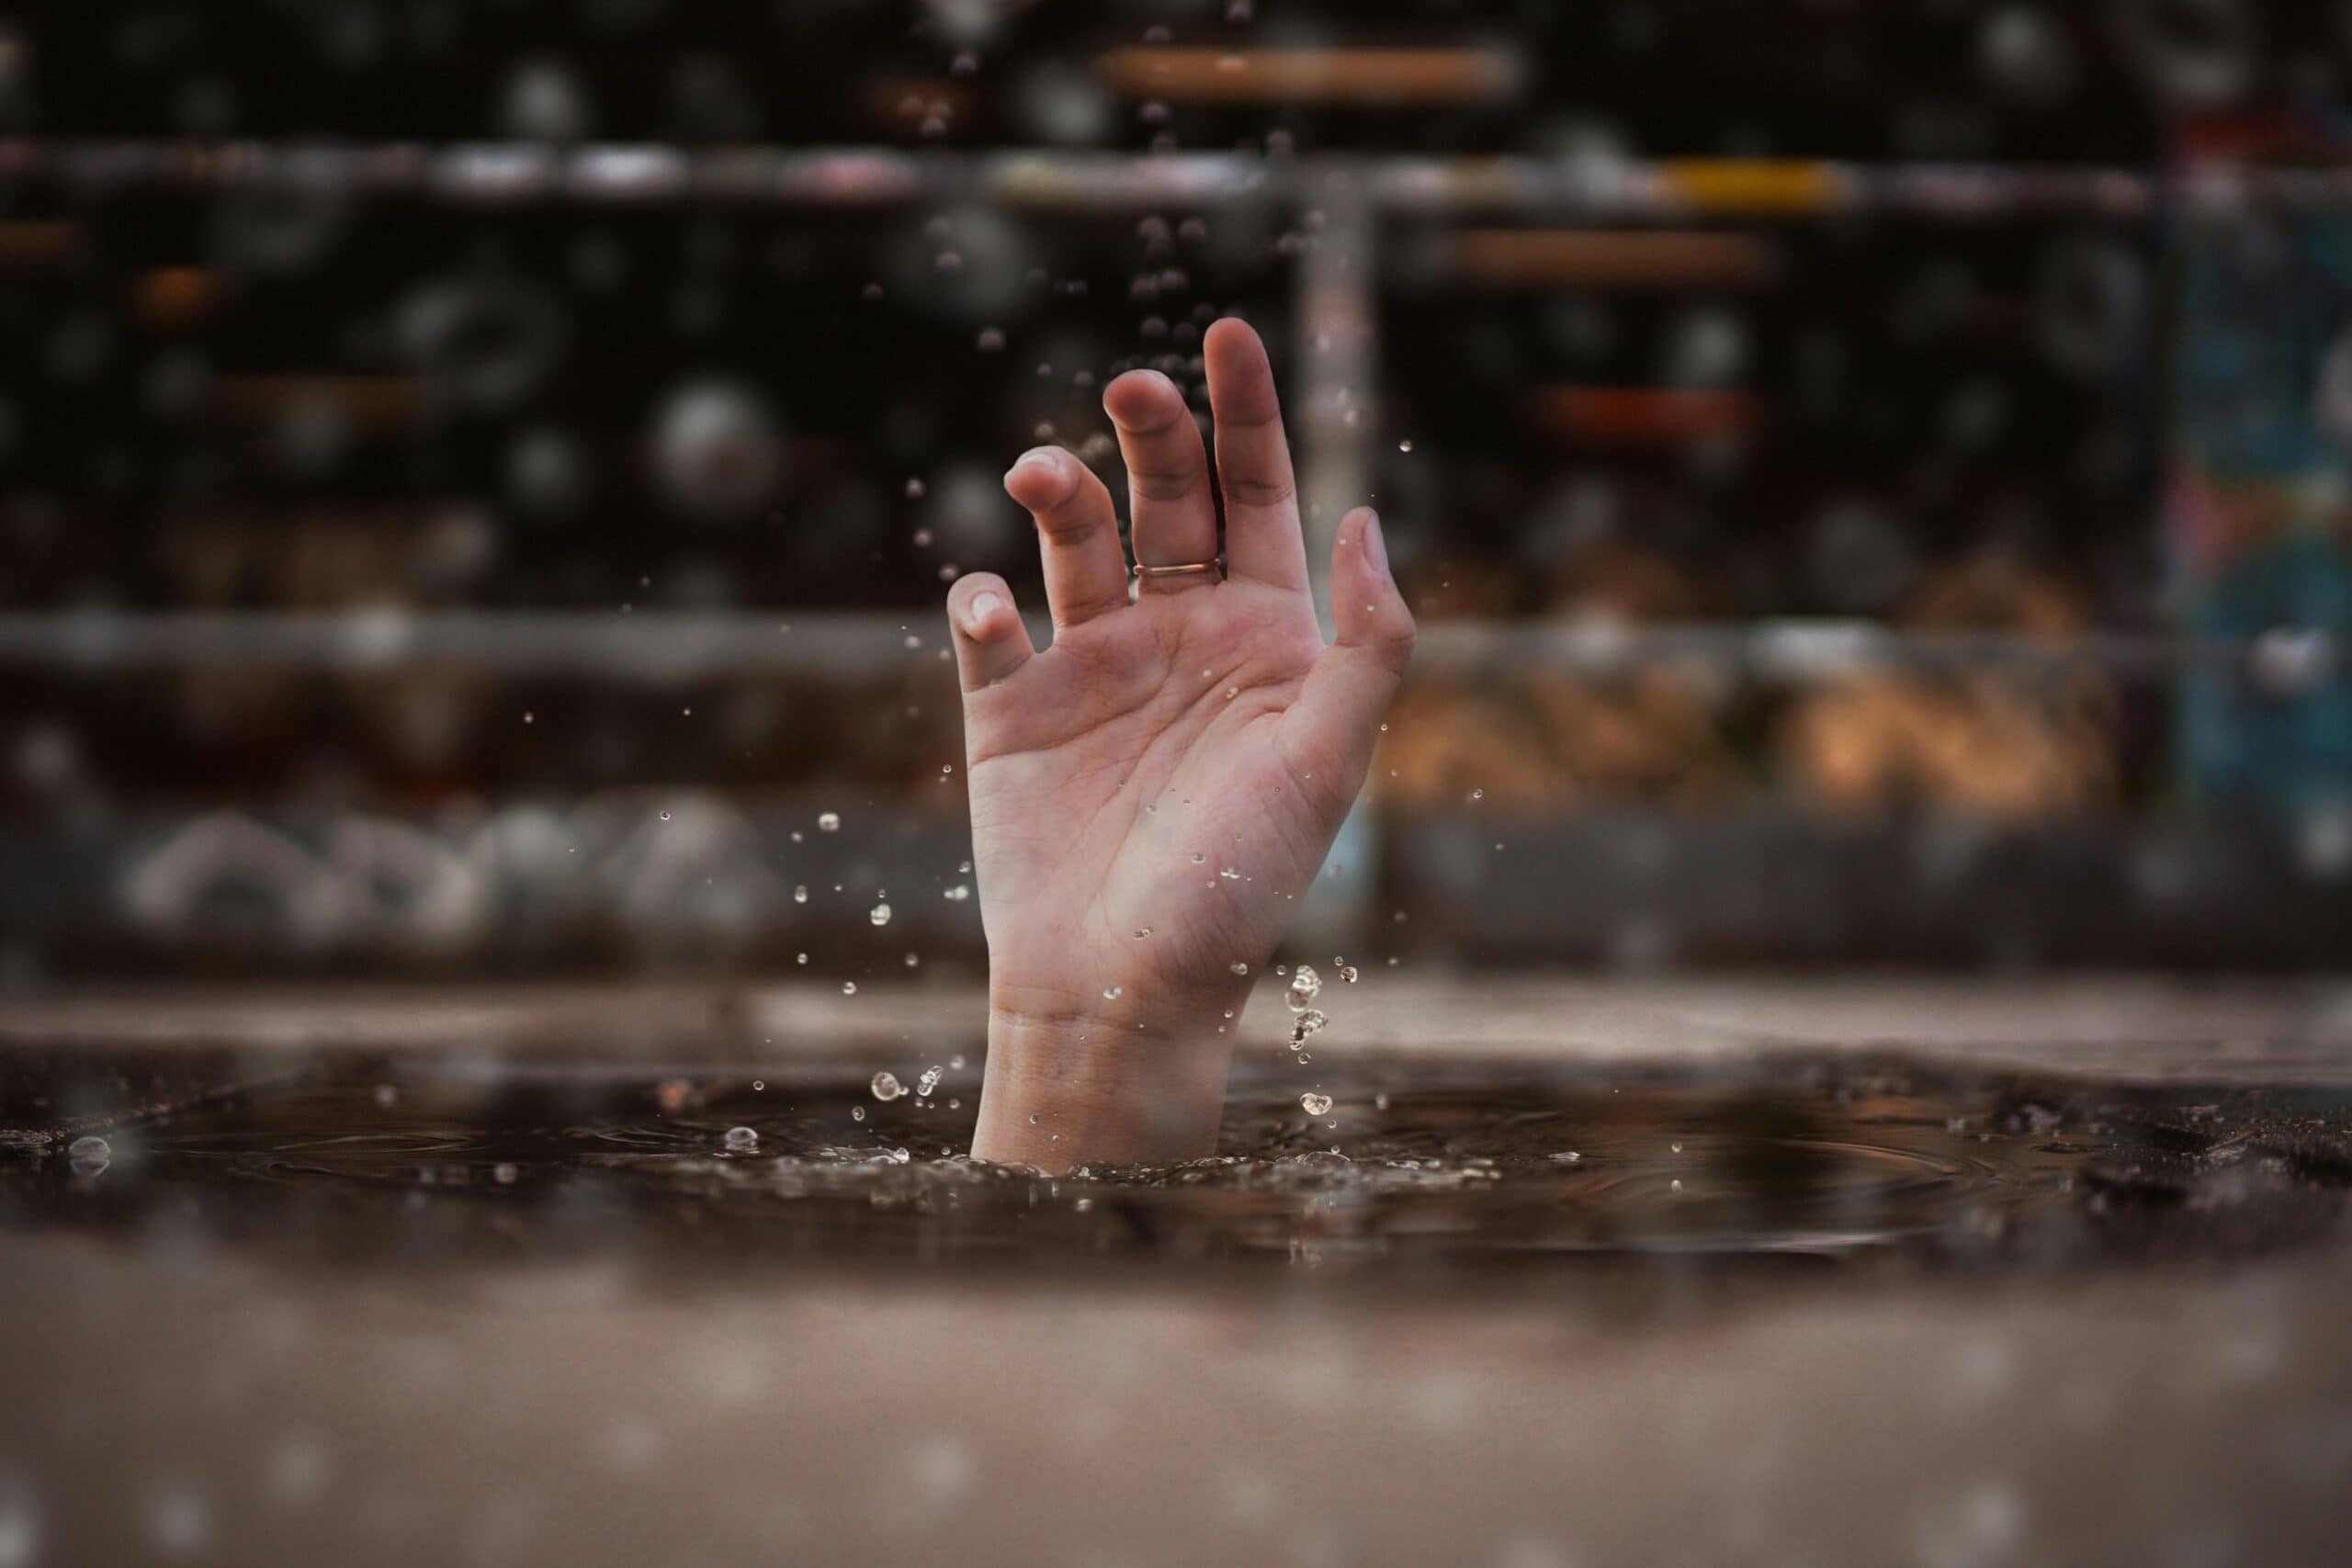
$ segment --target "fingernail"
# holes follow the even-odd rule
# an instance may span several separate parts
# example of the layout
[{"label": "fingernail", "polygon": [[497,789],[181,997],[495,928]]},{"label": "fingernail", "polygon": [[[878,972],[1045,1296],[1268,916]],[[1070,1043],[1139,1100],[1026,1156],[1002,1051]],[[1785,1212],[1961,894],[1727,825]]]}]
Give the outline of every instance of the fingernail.
[{"label": "fingernail", "polygon": [[983,591],[975,594],[967,604],[966,620],[967,635],[978,636],[986,623],[1004,602],[1000,595],[990,591]]},{"label": "fingernail", "polygon": [[1382,577],[1385,579],[1391,574],[1382,528],[1376,513],[1366,509],[1362,534],[1362,546],[1367,557]]},{"label": "fingernail", "polygon": [[1131,432],[1159,428],[1155,425],[1141,426],[1129,420],[1123,419],[1114,405],[1115,389],[1125,383],[1133,382],[1137,384],[1157,383],[1175,396],[1181,403],[1183,400],[1182,391],[1170,377],[1155,369],[1138,367],[1121,374],[1103,388],[1102,405],[1105,412],[1119,429]]},{"label": "fingernail", "polygon": [[1013,474],[1028,468],[1041,468],[1057,471],[1059,466],[1057,455],[1049,448],[1038,447],[1025,452],[1017,458],[1005,476],[1009,479]]}]

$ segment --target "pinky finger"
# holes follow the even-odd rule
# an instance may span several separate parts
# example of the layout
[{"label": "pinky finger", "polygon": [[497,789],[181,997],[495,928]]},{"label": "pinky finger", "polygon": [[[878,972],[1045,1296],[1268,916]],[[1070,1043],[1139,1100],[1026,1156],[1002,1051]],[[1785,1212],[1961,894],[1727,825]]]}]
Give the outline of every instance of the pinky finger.
[{"label": "pinky finger", "polygon": [[959,579],[948,593],[948,610],[962,689],[975,692],[1006,679],[1035,655],[1034,646],[1004,581],[992,573],[975,573]]}]

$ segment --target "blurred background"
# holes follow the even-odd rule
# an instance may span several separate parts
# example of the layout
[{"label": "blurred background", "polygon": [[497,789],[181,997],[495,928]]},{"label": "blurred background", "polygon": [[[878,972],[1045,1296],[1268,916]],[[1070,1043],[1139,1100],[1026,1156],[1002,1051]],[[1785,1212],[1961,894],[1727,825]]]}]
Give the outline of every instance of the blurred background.
[{"label": "blurred background", "polygon": [[661,0],[131,0],[0,11],[0,982],[19,993],[77,978],[978,970],[956,701],[939,603],[959,571],[1001,570],[1037,604],[1032,535],[997,477],[1031,443],[1064,443],[1123,487],[1099,389],[1137,364],[1198,387],[1204,324],[1238,313],[1267,335],[1289,406],[1313,537],[1372,498],[1424,629],[1416,670],[1303,934],[1378,960],[1654,970],[1692,965],[2308,969],[2340,964],[2352,919],[2352,582],[2344,479],[2352,437],[2351,17],[2218,1],[1609,3],[876,0],[679,6]]},{"label": "blurred background", "polygon": [[[2204,0],[277,0],[0,4],[0,1563],[771,1562],[1699,1564],[2335,1563],[2352,1472],[2352,6]],[[1374,501],[1422,638],[1361,804],[1244,1018],[1216,1157],[1059,1178],[969,1160],[987,1012],[944,592],[985,568],[1041,609],[1033,533],[999,476],[1031,444],[1066,444],[1125,490],[1101,389],[1148,365],[1200,396],[1201,333],[1233,313],[1265,334],[1286,401],[1315,562],[1348,506]]]}]

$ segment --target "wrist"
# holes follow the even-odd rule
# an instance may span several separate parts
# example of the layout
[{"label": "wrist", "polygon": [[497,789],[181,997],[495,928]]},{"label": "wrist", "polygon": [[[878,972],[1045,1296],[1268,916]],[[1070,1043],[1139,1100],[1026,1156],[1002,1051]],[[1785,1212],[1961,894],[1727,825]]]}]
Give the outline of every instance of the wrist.
[{"label": "wrist", "polygon": [[973,1152],[977,1159],[1033,1165],[1056,1173],[1080,1164],[1160,1164],[1213,1153],[1241,993],[1139,997],[1125,993],[1080,1000],[1065,990],[991,977],[987,1067]]}]

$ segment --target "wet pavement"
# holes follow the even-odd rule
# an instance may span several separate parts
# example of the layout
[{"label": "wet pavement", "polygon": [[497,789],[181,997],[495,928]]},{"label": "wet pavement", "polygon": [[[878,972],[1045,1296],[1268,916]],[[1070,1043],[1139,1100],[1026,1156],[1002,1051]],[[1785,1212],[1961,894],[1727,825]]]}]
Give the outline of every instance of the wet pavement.
[{"label": "wet pavement", "polygon": [[[2117,981],[2106,1034],[2088,1027],[2097,991],[1919,987],[1790,986],[1538,987],[1367,983],[1340,998],[1306,1065],[1280,1047],[1282,1009],[1253,1010],[1218,1158],[1054,1180],[964,1160],[979,1056],[949,987],[879,994],[861,1016],[805,990],[59,998],[10,1009],[0,1027],[0,1213],[10,1407],[0,1450],[0,1561],[634,1562],[695,1559],[1144,1562],[2331,1562],[2351,1461],[2352,1079],[2333,992],[2247,986],[2159,1006]],[[1398,1035],[1442,1015],[1472,1021],[1449,1037]]]}]

